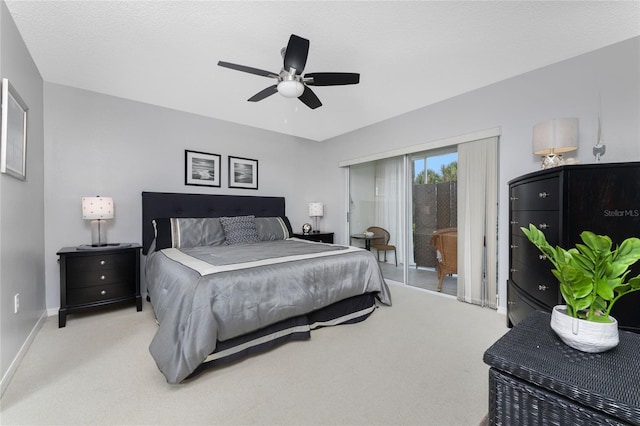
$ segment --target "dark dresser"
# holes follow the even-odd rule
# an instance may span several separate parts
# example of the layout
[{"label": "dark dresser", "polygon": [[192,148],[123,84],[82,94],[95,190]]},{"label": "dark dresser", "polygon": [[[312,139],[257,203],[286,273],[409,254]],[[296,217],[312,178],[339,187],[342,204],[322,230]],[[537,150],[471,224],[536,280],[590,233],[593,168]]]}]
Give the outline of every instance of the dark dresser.
[{"label": "dark dresser", "polygon": [[550,327],[550,313],[533,312],[489,348],[484,355],[484,362],[489,365],[489,424],[494,425],[640,425],[640,335],[620,330],[620,341],[617,347],[604,353],[594,354],[581,352],[566,345],[557,337]]},{"label": "dark dresser", "polygon": [[142,302],[140,288],[140,253],[141,247],[138,243],[120,247],[95,248],[83,250],[76,247],[66,247],[58,251],[60,266],[60,294],[59,327],[65,327],[67,315],[74,312],[88,310],[128,301],[135,301],[138,312],[142,310]]},{"label": "dark dresser", "polygon": [[[534,310],[550,312],[554,305],[563,303],[558,283],[550,271],[552,266],[522,232],[520,227],[528,227],[530,222],[542,230],[550,244],[569,248],[580,242],[580,233],[585,230],[610,236],[615,244],[619,244],[626,238],[633,236],[640,237],[640,162],[618,163],[561,166],[524,175],[509,182],[510,203],[509,214],[510,227],[509,274],[507,289],[507,308],[508,326],[514,326]],[[619,299],[611,313],[618,321],[621,329],[640,332],[640,291]],[[640,275],[640,263],[633,266],[631,276]]]}]

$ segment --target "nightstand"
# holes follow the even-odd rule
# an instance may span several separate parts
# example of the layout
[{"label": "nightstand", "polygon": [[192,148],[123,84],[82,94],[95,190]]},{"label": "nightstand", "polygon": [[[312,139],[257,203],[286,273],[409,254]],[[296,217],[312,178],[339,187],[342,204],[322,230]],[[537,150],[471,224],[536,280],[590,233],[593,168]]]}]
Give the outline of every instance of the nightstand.
[{"label": "nightstand", "polygon": [[102,248],[80,249],[76,247],[65,247],[58,251],[60,268],[60,295],[59,328],[65,327],[67,314],[81,311],[94,309],[126,301],[136,301],[137,312],[142,310],[142,301],[140,289],[140,253],[141,247],[138,243],[118,247],[108,246]]},{"label": "nightstand", "polygon": [[333,244],[334,240],[334,232],[329,233],[323,232],[312,232],[307,234],[297,233],[293,233],[293,237],[306,240],[319,242]]}]

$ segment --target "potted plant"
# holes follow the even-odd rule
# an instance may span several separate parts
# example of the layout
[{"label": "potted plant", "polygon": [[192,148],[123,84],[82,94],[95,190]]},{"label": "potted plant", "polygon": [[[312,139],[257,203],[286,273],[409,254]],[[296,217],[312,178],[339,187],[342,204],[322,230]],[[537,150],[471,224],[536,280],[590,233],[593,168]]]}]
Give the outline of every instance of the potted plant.
[{"label": "potted plant", "polygon": [[544,234],[532,224],[521,228],[525,235],[546,257],[553,265],[552,272],[560,284],[560,290],[566,305],[553,307],[551,326],[564,342],[577,349],[587,352],[601,352],[616,346],[618,342],[618,333],[617,322],[610,314],[615,302],[625,295],[635,291],[640,291],[640,275],[629,279],[630,267],[640,259],[640,239],[635,237],[628,238],[612,250],[613,245],[610,237],[584,230],[580,235],[583,244],[576,244],[576,247],[566,250],[558,246],[552,247],[547,241]]}]

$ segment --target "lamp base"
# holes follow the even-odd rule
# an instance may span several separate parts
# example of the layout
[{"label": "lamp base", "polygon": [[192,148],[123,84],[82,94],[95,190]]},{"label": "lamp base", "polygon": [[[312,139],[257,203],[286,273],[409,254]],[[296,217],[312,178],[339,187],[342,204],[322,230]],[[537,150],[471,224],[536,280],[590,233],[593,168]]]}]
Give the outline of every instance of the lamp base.
[{"label": "lamp base", "polygon": [[103,247],[107,245],[106,232],[106,225],[105,221],[101,219],[91,221],[91,245],[95,247]]},{"label": "lamp base", "polygon": [[563,159],[562,154],[550,154],[541,156],[541,169],[547,169],[566,164]]}]

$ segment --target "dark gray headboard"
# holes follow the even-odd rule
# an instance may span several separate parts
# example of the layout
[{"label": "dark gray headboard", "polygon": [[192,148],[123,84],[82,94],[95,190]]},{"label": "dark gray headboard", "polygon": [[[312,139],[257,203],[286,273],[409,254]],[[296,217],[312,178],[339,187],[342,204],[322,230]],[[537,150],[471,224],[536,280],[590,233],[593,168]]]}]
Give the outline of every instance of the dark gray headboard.
[{"label": "dark gray headboard", "polygon": [[154,237],[152,219],[182,217],[194,218],[230,216],[253,215],[257,217],[264,217],[285,216],[285,197],[236,196],[232,195],[218,195],[175,193],[142,192],[142,230],[143,252],[145,256]]}]

